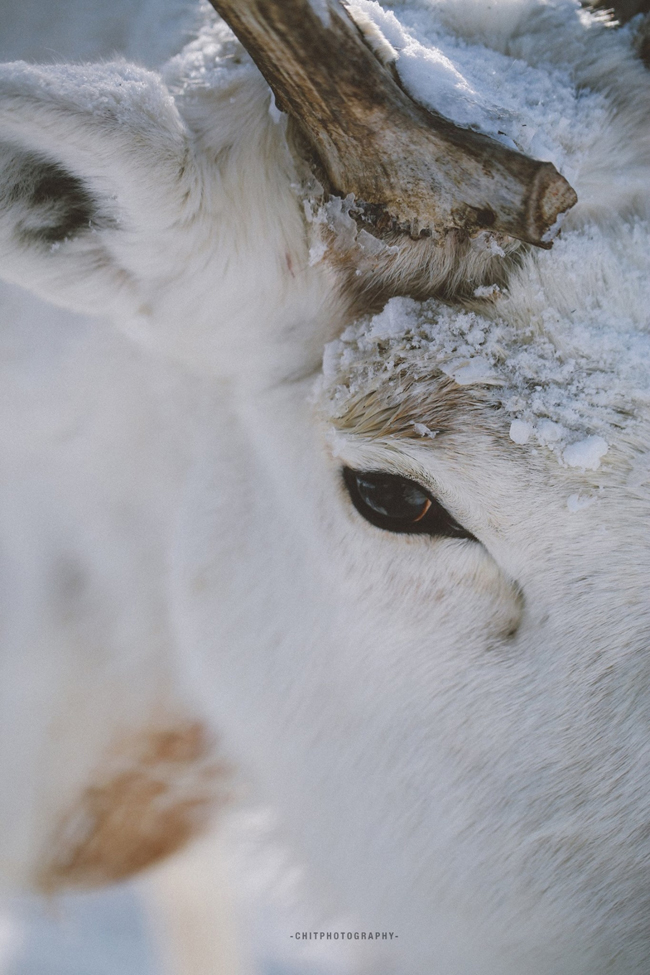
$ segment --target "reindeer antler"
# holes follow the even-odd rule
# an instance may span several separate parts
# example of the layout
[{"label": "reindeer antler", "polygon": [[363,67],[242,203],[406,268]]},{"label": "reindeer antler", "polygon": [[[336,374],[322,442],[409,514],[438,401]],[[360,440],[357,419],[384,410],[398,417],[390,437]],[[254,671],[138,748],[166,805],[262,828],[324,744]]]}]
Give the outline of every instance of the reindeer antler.
[{"label": "reindeer antler", "polygon": [[559,215],[577,203],[576,193],[551,163],[538,161],[509,149],[489,137],[461,127],[414,102],[367,46],[359,30],[339,0],[320,0],[323,10],[316,10],[309,0],[210,0],[247,49],[274,92],[278,104],[296,120],[329,182],[330,191],[344,196],[354,194],[355,204],[373,225],[408,231],[413,237],[424,231],[436,236],[454,228],[470,234],[484,228],[540,246],[550,246],[549,233]]}]

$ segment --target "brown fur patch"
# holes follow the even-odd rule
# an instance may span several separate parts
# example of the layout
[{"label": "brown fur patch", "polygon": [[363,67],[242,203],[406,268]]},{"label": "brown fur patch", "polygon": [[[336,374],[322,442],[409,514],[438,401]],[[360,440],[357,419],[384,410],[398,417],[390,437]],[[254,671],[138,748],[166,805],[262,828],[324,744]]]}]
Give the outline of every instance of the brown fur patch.
[{"label": "brown fur patch", "polygon": [[391,377],[371,390],[350,397],[340,415],[328,418],[337,430],[370,439],[408,439],[423,443],[427,442],[416,429],[416,424],[423,424],[439,436],[461,432],[466,429],[489,431],[487,407],[499,401],[491,392],[480,387],[472,388],[458,386],[451,378],[443,375],[423,375],[414,377],[405,371]]},{"label": "brown fur patch", "polygon": [[124,879],[179,849],[190,839],[204,830],[215,811],[228,801],[229,766],[217,760],[215,743],[200,722],[186,722],[167,727],[148,730],[123,738],[98,769],[95,777],[54,830],[38,881],[39,888],[47,892],[73,886],[95,886]]},{"label": "brown fur patch", "polygon": [[[368,253],[368,248],[358,243],[364,239],[356,236],[347,247],[326,227],[320,231],[328,249],[324,259],[340,276],[342,293],[350,319],[380,311],[391,296],[406,296],[419,300],[436,297],[449,301],[463,301],[471,304],[475,289],[480,286],[496,284],[504,290],[510,274],[527,248],[519,242],[504,236],[483,231],[478,235],[471,237],[459,231],[450,231],[438,238],[429,237],[414,239],[403,233],[389,231],[376,236],[386,247],[375,253]],[[499,255],[493,254],[489,247],[492,241],[500,246]],[[359,229],[368,230],[361,223]]]}]

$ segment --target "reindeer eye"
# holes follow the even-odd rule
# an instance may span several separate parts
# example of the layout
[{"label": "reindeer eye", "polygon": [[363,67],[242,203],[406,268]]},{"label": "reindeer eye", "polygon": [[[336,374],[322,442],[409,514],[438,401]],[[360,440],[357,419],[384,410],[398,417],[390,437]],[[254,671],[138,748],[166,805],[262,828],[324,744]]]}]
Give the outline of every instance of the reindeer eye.
[{"label": "reindeer eye", "polygon": [[396,533],[423,534],[476,540],[474,536],[455,520],[452,515],[417,482],[400,476],[378,471],[354,471],[346,466],[343,470],[343,478],[354,507],[367,521],[379,528]]}]

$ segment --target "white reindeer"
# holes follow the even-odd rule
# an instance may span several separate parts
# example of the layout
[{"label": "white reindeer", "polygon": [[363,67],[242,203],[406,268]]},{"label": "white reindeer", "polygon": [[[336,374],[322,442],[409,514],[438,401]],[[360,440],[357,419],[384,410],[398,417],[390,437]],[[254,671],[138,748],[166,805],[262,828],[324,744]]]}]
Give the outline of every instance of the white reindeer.
[{"label": "white reindeer", "polygon": [[[122,62],[92,66],[3,65],[0,75],[0,269],[4,278],[72,310],[110,315],[117,327],[43,353],[10,331],[6,342],[2,562],[2,863],[5,882],[53,889],[120,878],[180,846],[225,798],[234,766],[279,813],[294,849],[337,909],[359,918],[359,929],[397,933],[387,957],[398,975],[646,975],[650,961],[647,878],[650,849],[650,677],[648,384],[650,81],[642,59],[644,23],[619,30],[571,0],[396,2],[393,14],[365,0],[347,12],[334,0],[214,0],[273,88],[273,92],[222,22],[211,23],[160,75]],[[415,36],[421,31],[480,77],[481,64],[505,103],[497,107],[438,53],[429,63],[440,82],[427,111],[405,94],[410,68],[421,66]],[[552,165],[530,157],[551,151],[581,200]],[[12,413],[13,391],[29,413]]]}]

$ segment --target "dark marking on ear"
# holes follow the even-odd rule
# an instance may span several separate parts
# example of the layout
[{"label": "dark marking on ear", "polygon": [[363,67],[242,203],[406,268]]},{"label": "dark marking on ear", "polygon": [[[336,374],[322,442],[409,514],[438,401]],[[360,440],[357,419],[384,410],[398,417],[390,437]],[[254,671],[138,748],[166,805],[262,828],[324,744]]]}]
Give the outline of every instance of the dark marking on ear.
[{"label": "dark marking on ear", "polygon": [[58,163],[37,154],[9,145],[1,145],[0,150],[0,214],[13,224],[13,235],[17,243],[26,246],[52,246],[87,233],[116,225],[115,219],[109,216],[81,178],[68,171]]}]

